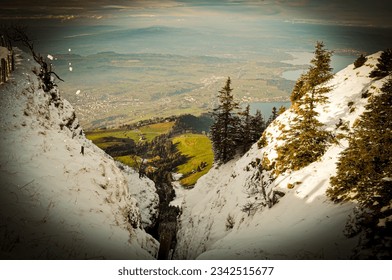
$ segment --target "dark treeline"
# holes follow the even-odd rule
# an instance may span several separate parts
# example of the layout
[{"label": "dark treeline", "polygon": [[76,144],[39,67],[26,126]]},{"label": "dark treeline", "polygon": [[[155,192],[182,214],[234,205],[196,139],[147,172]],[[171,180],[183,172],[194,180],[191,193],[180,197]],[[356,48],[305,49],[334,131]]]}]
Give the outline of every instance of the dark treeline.
[{"label": "dark treeline", "polygon": [[129,124],[125,124],[120,126],[121,128],[125,128],[124,127],[130,130],[139,128],[145,126],[160,123],[167,122],[176,121],[178,117],[176,116],[170,116],[168,117],[157,117],[149,119],[139,121],[135,123]]},{"label": "dark treeline", "polygon": [[279,114],[285,110],[285,107],[280,108],[279,113],[276,107],[273,108],[272,113],[268,120],[264,120],[263,116],[259,110],[258,110],[254,116],[250,114],[250,105],[247,105],[244,110],[240,110],[239,102],[235,101],[232,92],[230,76],[228,78],[225,85],[219,92],[218,98],[219,102],[218,106],[212,111],[213,123],[210,128],[210,136],[213,146],[215,163],[225,163],[232,159],[237,155],[242,155],[248,151],[252,145],[258,141],[265,129]]},{"label": "dark treeline", "polygon": [[213,121],[211,114],[206,113],[199,116],[195,116],[190,114],[181,115],[176,118],[176,121],[172,131],[175,135],[179,135],[185,133],[191,133],[208,134]]}]

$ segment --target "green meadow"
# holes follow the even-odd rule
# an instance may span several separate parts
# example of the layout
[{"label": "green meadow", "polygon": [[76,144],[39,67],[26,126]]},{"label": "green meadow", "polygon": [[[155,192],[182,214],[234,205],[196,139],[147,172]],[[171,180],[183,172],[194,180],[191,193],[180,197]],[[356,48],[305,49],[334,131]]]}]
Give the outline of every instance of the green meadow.
[{"label": "green meadow", "polygon": [[167,133],[171,130],[174,125],[174,122],[162,122],[164,123],[160,123],[148,125],[141,127],[140,130],[141,135],[145,135],[144,136],[147,141],[151,141],[153,139],[157,136]]},{"label": "green meadow", "polygon": [[[173,143],[177,145],[178,150],[189,158],[187,162],[177,167],[174,171],[185,175],[180,182],[185,187],[189,187],[194,185],[200,177],[207,173],[213,164],[213,155],[211,142],[207,136],[202,134],[195,134],[187,133],[172,138]],[[147,141],[149,142],[156,137],[163,134],[169,133],[174,126],[174,122],[163,122],[144,126],[137,129],[130,130],[126,128],[116,129],[97,130],[86,132],[87,139],[89,139],[100,148],[105,150],[115,146],[119,147],[124,146],[127,140],[132,139],[136,143],[140,141]],[[119,156],[114,156],[115,159],[131,167],[135,167],[135,160],[139,157],[132,155],[131,153]]]},{"label": "green meadow", "polygon": [[103,149],[114,145],[123,143],[121,139],[133,139],[136,143],[142,140],[150,141],[157,136],[167,133],[173,128],[174,122],[164,122],[160,123],[148,125],[135,129],[130,130],[126,128],[116,129],[102,129],[90,131],[86,131],[86,137],[99,147]]},{"label": "green meadow", "polygon": [[[212,145],[210,140],[207,136],[200,134],[185,134],[176,137],[173,139],[173,143],[177,144],[178,148],[181,153],[186,155],[190,158],[187,163],[181,165],[177,167],[177,172],[185,175],[183,179],[181,179],[181,184],[186,187],[194,185],[199,178],[208,172],[211,167],[212,167],[213,159]],[[202,162],[206,163],[205,167],[201,168]]]}]

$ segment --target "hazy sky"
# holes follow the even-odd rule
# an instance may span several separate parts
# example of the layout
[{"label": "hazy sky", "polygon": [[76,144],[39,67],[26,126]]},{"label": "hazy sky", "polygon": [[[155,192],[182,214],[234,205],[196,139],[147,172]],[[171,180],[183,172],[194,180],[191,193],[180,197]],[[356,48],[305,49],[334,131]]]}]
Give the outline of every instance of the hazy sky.
[{"label": "hazy sky", "polygon": [[246,19],[265,17],[294,21],[313,22],[329,24],[348,24],[372,26],[392,27],[390,12],[392,11],[392,0],[378,0],[374,1],[364,0],[255,0],[214,0],[210,1],[202,0],[177,0],[167,1],[149,0],[145,1],[123,0],[102,0],[98,1],[84,0],[52,0],[48,1],[42,0],[13,0],[1,3],[0,18],[5,19],[51,19],[76,23],[81,22],[92,24],[99,24],[106,21],[114,23],[119,20],[126,21],[133,17],[143,17],[163,22],[174,24],[171,20],[185,21],[224,15]]},{"label": "hazy sky", "polygon": [[[316,40],[325,40],[328,46],[339,49],[357,49],[364,52],[380,50],[391,45],[385,34],[389,34],[391,30],[372,32],[367,31],[366,35],[356,30],[347,30],[348,27],[383,27],[392,28],[392,20],[390,14],[392,10],[392,0],[365,1],[357,0],[235,0],[143,0],[102,0],[98,1],[80,0],[14,0],[1,3],[0,22],[17,22],[29,26],[34,38],[39,40],[38,46],[46,51],[62,52],[72,46],[81,54],[85,54],[112,50],[118,52],[152,52],[165,53],[178,51],[203,54],[211,54],[212,47],[221,52],[238,52],[240,47],[250,53],[263,44],[266,48],[268,43],[270,49],[284,45],[289,49],[294,46],[298,49],[304,47],[308,49],[313,47]],[[146,29],[152,27],[162,27],[171,29],[154,30]]]}]

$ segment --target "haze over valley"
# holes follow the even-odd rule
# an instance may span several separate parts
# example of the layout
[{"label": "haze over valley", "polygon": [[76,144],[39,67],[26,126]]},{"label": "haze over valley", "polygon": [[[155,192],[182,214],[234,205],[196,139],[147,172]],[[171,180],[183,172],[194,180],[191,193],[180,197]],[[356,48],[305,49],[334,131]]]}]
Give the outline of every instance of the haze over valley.
[{"label": "haze over valley", "polygon": [[[392,24],[390,17],[392,1],[246,0],[159,0],[38,1],[15,0],[0,6],[0,31],[0,259],[157,259],[161,260],[228,259],[236,260],[343,259],[391,259],[392,205]],[[345,261],[344,267],[354,277],[363,270],[347,269]],[[238,275],[251,275],[233,267]],[[124,267],[118,275],[129,274]]]},{"label": "haze over valley", "polygon": [[[44,57],[50,54],[55,71],[66,81],[58,83],[63,95],[72,103],[82,124],[86,129],[117,126],[159,116],[168,116],[189,113],[197,115],[211,110],[216,102],[216,95],[228,76],[232,78],[235,97],[242,103],[288,101],[295,80],[308,67],[316,41],[324,41],[327,48],[334,51],[332,65],[335,73],[354,61],[359,54],[369,54],[387,47],[392,40],[389,23],[374,25],[375,17],[359,20],[351,18],[332,4],[330,8],[335,14],[336,19],[327,18],[311,4],[295,7],[295,3],[279,4],[273,1],[254,2],[208,1],[163,1],[153,2],[128,1],[126,5],[106,5],[97,6],[80,4],[86,13],[80,15],[77,9],[74,16],[47,17],[37,14],[39,21],[31,16],[19,17],[21,22],[26,24],[36,40],[35,46]],[[60,8],[52,8],[48,5],[48,13],[65,14]],[[11,11],[4,10],[4,18],[10,17]],[[262,112],[268,117],[269,112]]]}]

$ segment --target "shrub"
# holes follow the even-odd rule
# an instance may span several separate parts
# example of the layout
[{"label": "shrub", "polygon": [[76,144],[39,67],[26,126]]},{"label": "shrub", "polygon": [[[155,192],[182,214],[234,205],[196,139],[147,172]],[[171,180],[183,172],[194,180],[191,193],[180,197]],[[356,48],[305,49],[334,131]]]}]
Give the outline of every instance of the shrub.
[{"label": "shrub", "polygon": [[380,79],[387,76],[391,73],[392,73],[392,49],[388,49],[383,52],[378,60],[376,67],[369,75],[370,78],[378,78]]},{"label": "shrub", "polygon": [[263,133],[262,137],[260,139],[257,143],[258,148],[260,149],[266,146],[267,146],[267,140],[265,134]]},{"label": "shrub", "polygon": [[247,213],[248,215],[248,216],[252,215],[256,212],[258,207],[256,203],[254,202],[247,202],[246,204],[242,206],[241,211]]},{"label": "shrub", "polygon": [[231,229],[233,229],[233,228],[235,224],[235,223],[234,219],[232,215],[228,214],[226,221],[226,229],[227,231]]},{"label": "shrub", "polygon": [[362,54],[355,60],[354,65],[354,69],[358,68],[364,65],[367,60],[367,58]]},{"label": "shrub", "polygon": [[367,90],[363,92],[362,91],[361,98],[367,98],[372,94]]}]

